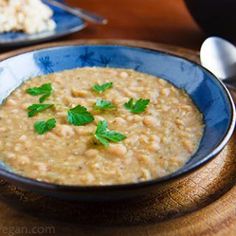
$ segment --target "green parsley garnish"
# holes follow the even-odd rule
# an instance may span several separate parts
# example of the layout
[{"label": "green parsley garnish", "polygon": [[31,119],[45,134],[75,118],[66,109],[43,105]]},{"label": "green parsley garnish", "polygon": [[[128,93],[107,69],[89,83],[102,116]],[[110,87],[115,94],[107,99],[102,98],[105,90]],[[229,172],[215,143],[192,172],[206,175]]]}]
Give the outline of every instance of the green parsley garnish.
[{"label": "green parsley garnish", "polygon": [[69,110],[67,115],[67,119],[69,123],[74,125],[76,126],[80,126],[84,125],[93,121],[94,119],[93,115],[89,112],[86,110],[88,109],[80,105],[77,105],[77,106]]},{"label": "green parsley garnish", "polygon": [[95,84],[92,88],[95,92],[100,93],[102,93],[106,90],[113,87],[113,83],[111,82],[107,82],[109,83],[105,83],[101,85],[97,84]]},{"label": "green parsley garnish", "polygon": [[98,99],[94,105],[94,109],[96,110],[100,110],[104,111],[102,110],[108,110],[116,108],[114,107],[116,106],[109,101],[100,99],[99,100]]},{"label": "green parsley garnish", "polygon": [[34,104],[32,105],[27,108],[28,112],[28,117],[32,117],[36,115],[38,113],[52,107],[54,105],[52,104]]},{"label": "green parsley garnish", "polygon": [[142,98],[136,101],[136,102],[131,98],[128,102],[124,104],[124,106],[128,111],[129,109],[132,113],[136,113],[136,114],[144,112],[146,108],[150,101],[149,99],[142,99]]},{"label": "green parsley garnish", "polygon": [[51,130],[56,127],[56,121],[53,117],[52,119],[50,119],[46,121],[38,121],[34,123],[34,128],[37,133],[41,135]]},{"label": "green parsley garnish", "polygon": [[104,121],[99,121],[97,127],[95,134],[95,138],[101,143],[105,146],[109,146],[109,142],[115,142],[115,143],[123,140],[127,137],[126,136],[122,134],[112,130],[109,130],[108,127],[107,121],[103,120]]},{"label": "green parsley garnish", "polygon": [[39,87],[35,87],[29,88],[26,90],[27,93],[33,96],[43,95],[39,98],[39,102],[42,103],[51,95],[52,91],[52,87],[51,83],[46,83],[48,84],[43,84],[43,85]]}]

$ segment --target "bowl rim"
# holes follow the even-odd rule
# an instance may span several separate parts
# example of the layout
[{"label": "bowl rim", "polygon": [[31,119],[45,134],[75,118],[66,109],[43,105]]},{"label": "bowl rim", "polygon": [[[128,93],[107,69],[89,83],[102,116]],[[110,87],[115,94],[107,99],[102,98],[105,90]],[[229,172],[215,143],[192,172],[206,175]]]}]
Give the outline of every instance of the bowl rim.
[{"label": "bowl rim", "polygon": [[136,46],[122,41],[118,43],[104,42],[95,42],[91,41],[91,43],[85,43],[81,42],[77,43],[69,43],[56,45],[52,44],[45,45],[41,45],[41,48],[36,46],[35,49],[30,48],[24,52],[21,49],[11,55],[12,53],[0,60],[0,63],[9,59],[22,55],[41,51],[46,50],[61,48],[74,47],[85,46],[83,47],[96,46],[117,46],[131,48],[142,49],[146,51],[163,54],[169,56],[177,58],[182,59],[193,64],[197,66],[202,70],[210,74],[212,79],[221,86],[222,90],[225,94],[229,102],[231,113],[230,122],[227,130],[225,134],[216,146],[212,149],[210,153],[199,161],[192,165],[187,168],[181,168],[175,172],[160,178],[155,178],[150,180],[134,183],[115,184],[109,185],[75,185],[57,184],[43,181],[39,181],[35,179],[23,176],[19,174],[0,168],[0,176],[10,182],[21,183],[19,184],[24,185],[30,186],[39,187],[38,191],[41,190],[51,191],[52,190],[62,192],[78,192],[109,191],[122,190],[129,189],[129,190],[142,188],[165,183],[166,182],[175,180],[188,174],[198,169],[210,161],[221,152],[226,145],[230,139],[234,131],[236,119],[236,115],[235,106],[232,98],[227,88],[221,80],[217,78],[214,74],[200,64],[194,61],[183,56],[176,55],[176,54],[149,47],[141,46]]},{"label": "bowl rim", "polygon": [[56,31],[49,35],[44,36],[39,34],[38,33],[37,37],[30,39],[22,39],[4,40],[0,39],[0,46],[8,48],[9,47],[15,47],[29,45],[33,44],[46,42],[51,40],[60,38],[80,31],[87,27],[87,23],[82,20],[82,24],[71,28],[66,31],[58,32],[56,32]]}]

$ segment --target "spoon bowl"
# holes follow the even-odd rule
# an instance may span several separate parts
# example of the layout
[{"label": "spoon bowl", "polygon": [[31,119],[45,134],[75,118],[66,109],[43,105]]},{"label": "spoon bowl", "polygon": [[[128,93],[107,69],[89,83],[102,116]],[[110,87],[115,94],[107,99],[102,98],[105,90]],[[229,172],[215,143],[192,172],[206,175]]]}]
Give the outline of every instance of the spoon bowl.
[{"label": "spoon bowl", "polygon": [[231,86],[234,82],[236,86],[236,48],[234,45],[227,41],[221,38],[217,37],[208,37],[203,43],[201,47],[200,53],[200,57],[201,63],[204,67],[211,71],[215,76],[227,83],[231,84]]}]

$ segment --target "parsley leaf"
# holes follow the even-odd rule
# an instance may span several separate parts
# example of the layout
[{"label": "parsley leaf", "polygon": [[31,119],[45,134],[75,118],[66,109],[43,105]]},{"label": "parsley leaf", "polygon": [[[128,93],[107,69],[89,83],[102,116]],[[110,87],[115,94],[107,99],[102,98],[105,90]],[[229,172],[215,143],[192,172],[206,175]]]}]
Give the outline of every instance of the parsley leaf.
[{"label": "parsley leaf", "polygon": [[94,109],[99,110],[105,110],[114,109],[115,107],[116,106],[109,101],[100,99],[99,101],[98,99],[94,105]]},{"label": "parsley leaf", "polygon": [[41,135],[51,130],[56,127],[56,121],[53,117],[52,119],[50,119],[46,121],[38,121],[34,123],[34,128],[37,133]]},{"label": "parsley leaf", "polygon": [[105,83],[101,85],[97,84],[95,84],[92,88],[95,92],[100,93],[102,93],[106,90],[113,87],[113,83],[111,82],[107,82],[109,83]]},{"label": "parsley leaf", "polygon": [[67,119],[69,123],[75,125],[75,126],[79,126],[84,125],[93,121],[94,119],[93,115],[89,112],[86,110],[88,109],[80,105],[77,105],[77,106],[69,110],[67,115]]},{"label": "parsley leaf", "polygon": [[27,93],[33,96],[44,95],[40,97],[39,102],[41,103],[43,102],[51,95],[52,91],[52,87],[51,83],[46,83],[48,84],[43,84],[43,85],[39,87],[35,87],[29,88],[26,90]]},{"label": "parsley leaf", "polygon": [[124,104],[124,106],[126,109],[131,111],[132,113],[136,113],[136,114],[144,112],[146,108],[150,101],[149,99],[143,99],[141,98],[135,102],[133,102],[135,101],[131,98],[128,102]]},{"label": "parsley leaf", "polygon": [[36,115],[38,113],[52,107],[54,105],[52,104],[34,104],[32,105],[27,108],[28,112],[28,117],[32,117]]},{"label": "parsley leaf", "polygon": [[98,122],[97,128],[95,132],[95,138],[101,143],[105,146],[109,146],[109,141],[117,143],[115,142],[118,142],[123,140],[127,137],[126,136],[122,134],[112,130],[109,130],[108,127],[107,121],[103,120]]}]

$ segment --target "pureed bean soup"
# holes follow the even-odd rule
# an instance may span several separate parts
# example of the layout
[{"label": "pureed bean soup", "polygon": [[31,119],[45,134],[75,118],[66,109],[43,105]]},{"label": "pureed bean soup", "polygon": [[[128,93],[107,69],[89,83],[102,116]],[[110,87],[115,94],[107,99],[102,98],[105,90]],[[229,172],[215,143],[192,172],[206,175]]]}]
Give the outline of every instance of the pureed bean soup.
[{"label": "pureed bean soup", "polygon": [[107,185],[123,183],[139,182],[156,178],[172,173],[184,165],[197,149],[203,133],[203,117],[186,93],[160,78],[130,70],[124,69],[87,67],[80,69],[64,71],[31,79],[14,91],[0,108],[0,159],[16,172],[22,175],[42,181],[54,183],[76,185]]}]

